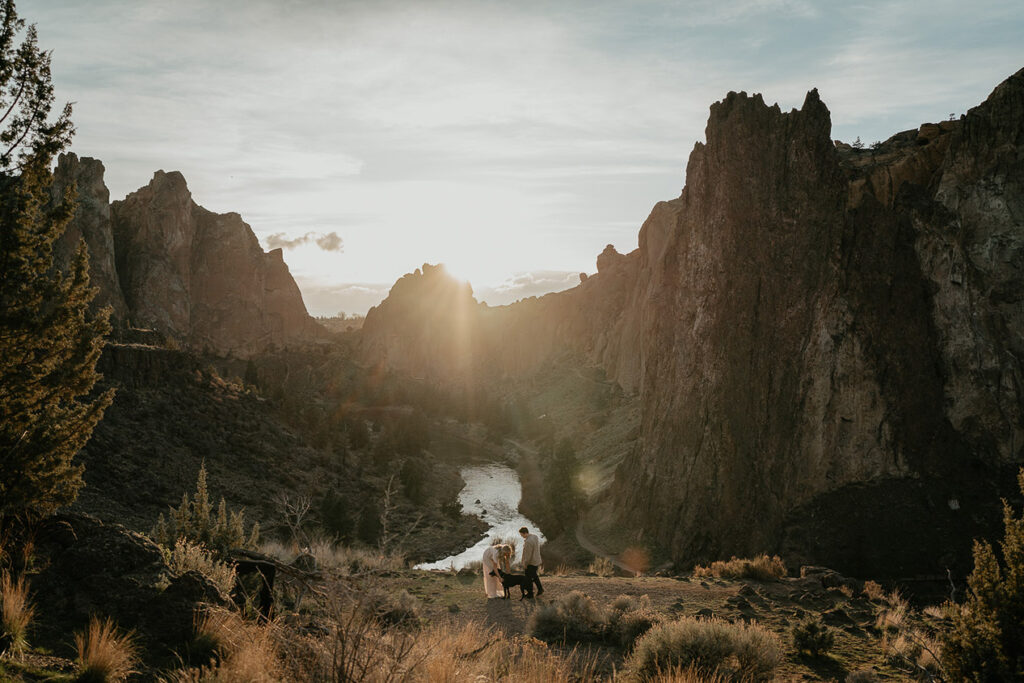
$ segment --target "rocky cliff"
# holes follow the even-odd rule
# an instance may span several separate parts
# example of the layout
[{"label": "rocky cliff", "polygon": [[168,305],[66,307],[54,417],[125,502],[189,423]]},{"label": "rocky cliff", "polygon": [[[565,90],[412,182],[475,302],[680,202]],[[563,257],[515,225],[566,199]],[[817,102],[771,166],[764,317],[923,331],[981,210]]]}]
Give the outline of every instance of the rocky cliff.
[{"label": "rocky cliff", "polygon": [[[576,351],[638,397],[643,413],[640,444],[619,468],[611,500],[619,515],[646,543],[666,549],[678,563],[780,549],[799,559],[819,559],[853,572],[917,572],[942,566],[944,548],[968,541],[991,511],[965,508],[968,501],[990,500],[1001,467],[1024,460],[1024,305],[1024,70],[1011,77],[961,120],[923,125],[867,150],[832,141],[830,112],[812,90],[799,110],[784,112],[755,96],[733,93],[711,107],[705,142],[694,145],[681,197],[657,204],[639,232],[639,249],[625,256],[608,249],[598,260],[599,272],[571,290],[497,309],[480,309],[474,360],[478,374],[526,371],[560,349]],[[364,327],[368,346],[380,341],[378,316],[370,313]],[[965,539],[942,538],[936,529],[956,529]]]},{"label": "rocky cliff", "polygon": [[245,356],[267,348],[316,339],[324,332],[308,314],[300,293],[285,264],[280,250],[264,253],[250,227],[235,213],[215,214],[194,203],[181,173],[157,171],[149,185],[112,204],[103,181],[103,164],[97,160],[64,153],[55,172],[54,197],[61,197],[72,184],[77,187],[76,212],[57,248],[57,258],[65,264],[82,236],[89,246],[92,283],[99,288],[95,306],[111,306],[115,322],[151,328],[196,349]]},{"label": "rocky cliff", "polygon": [[54,246],[55,261],[60,264],[69,264],[83,237],[89,250],[90,283],[99,290],[91,303],[94,310],[110,305],[112,318],[122,321],[127,315],[127,308],[120,285],[115,262],[115,249],[111,224],[109,192],[104,182],[104,168],[101,161],[87,157],[80,159],[75,154],[62,154],[55,169],[52,193],[55,201],[62,201],[68,189],[74,186],[76,209],[65,232]]}]

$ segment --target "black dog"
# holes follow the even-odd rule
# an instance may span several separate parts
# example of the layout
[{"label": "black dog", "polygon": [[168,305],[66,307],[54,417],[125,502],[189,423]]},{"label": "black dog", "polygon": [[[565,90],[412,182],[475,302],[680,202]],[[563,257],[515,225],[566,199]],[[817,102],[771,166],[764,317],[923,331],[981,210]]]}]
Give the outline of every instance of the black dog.
[{"label": "black dog", "polygon": [[496,569],[500,577],[504,591],[504,599],[510,599],[510,588],[517,586],[521,589],[521,600],[526,597],[531,587],[528,578],[524,575],[506,573],[499,569]]}]

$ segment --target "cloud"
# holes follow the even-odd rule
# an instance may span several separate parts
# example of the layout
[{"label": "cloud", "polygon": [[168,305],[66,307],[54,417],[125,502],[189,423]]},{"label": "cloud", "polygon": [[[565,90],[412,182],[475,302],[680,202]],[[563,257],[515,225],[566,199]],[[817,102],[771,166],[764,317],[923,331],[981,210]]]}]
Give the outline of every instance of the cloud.
[{"label": "cloud", "polygon": [[[998,82],[1020,67],[1021,0],[936,0],[924,10],[917,0],[868,0],[852,3],[789,0],[520,0],[513,2],[382,0],[240,0],[133,3],[126,0],[29,0],[22,13],[39,27],[41,44],[52,50],[58,100],[75,100],[76,152],[104,159],[112,198],[145,184],[156,168],[176,168],[186,176],[197,202],[216,212],[239,211],[265,243],[289,248],[291,271],[322,282],[387,282],[418,262],[452,260],[471,281],[511,296],[514,289],[483,280],[530,269],[572,272],[589,267],[604,244],[635,247],[638,228],[656,201],[678,196],[693,141],[702,139],[709,105],[732,90],[764,93],[766,101],[799,107],[807,90],[817,86],[833,114],[835,138],[874,140],[979,103]],[[334,256],[342,247],[316,231],[323,225],[345,225],[344,260]]]},{"label": "cloud", "polygon": [[335,232],[324,234],[308,232],[298,238],[289,238],[285,232],[278,232],[264,238],[269,249],[275,249],[279,248],[289,250],[306,244],[313,243],[324,251],[343,253],[343,239]]},{"label": "cloud", "polygon": [[315,238],[316,245],[323,250],[331,252],[343,252],[343,244],[342,239],[334,232],[329,233]]},{"label": "cloud", "polygon": [[548,293],[561,291],[577,286],[580,281],[580,273],[576,271],[547,271],[522,272],[515,274],[498,285],[491,287],[474,287],[476,298],[491,305],[506,305],[527,297],[536,296],[541,296]]}]

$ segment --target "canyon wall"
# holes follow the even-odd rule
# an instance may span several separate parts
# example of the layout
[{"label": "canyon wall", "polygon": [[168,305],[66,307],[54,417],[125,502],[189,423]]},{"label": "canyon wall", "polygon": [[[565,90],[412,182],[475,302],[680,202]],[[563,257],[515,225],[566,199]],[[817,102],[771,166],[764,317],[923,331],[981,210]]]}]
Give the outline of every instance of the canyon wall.
[{"label": "canyon wall", "polygon": [[[598,366],[641,402],[641,443],[621,465],[610,497],[621,521],[680,563],[780,549],[801,560],[829,561],[852,571],[869,572],[911,547],[919,557],[903,557],[891,571],[915,572],[942,562],[940,545],[953,543],[933,530],[958,529],[969,540],[989,511],[965,508],[967,501],[993,500],[1002,468],[1024,460],[1024,305],[1024,70],[1011,77],[960,120],[923,125],[866,150],[832,141],[830,112],[812,90],[799,110],[784,112],[755,96],[733,93],[711,107],[705,142],[696,144],[687,164],[686,185],[679,198],[657,204],[639,232],[639,249],[624,256],[607,249],[598,260],[599,271],[572,290],[493,309],[478,304],[464,291],[460,323],[437,298],[425,315],[434,322],[410,336],[387,302],[366,317],[363,348],[369,358],[438,380],[493,381],[534,370],[551,354],[568,350]],[[865,549],[866,539],[879,531],[884,538],[877,553]],[[408,277],[402,297],[412,300],[418,273]]]},{"label": "canyon wall", "polygon": [[216,214],[196,205],[181,173],[158,171],[146,186],[111,205],[103,177],[104,167],[98,160],[62,154],[55,172],[53,196],[60,199],[72,184],[77,188],[76,211],[63,238],[58,242],[56,256],[59,263],[67,263],[82,236],[89,247],[91,283],[99,288],[93,307],[110,305],[115,325],[145,327],[198,350],[245,356],[268,348],[313,340],[325,335],[321,327],[308,315],[299,291],[284,262],[280,249],[264,253],[250,227],[236,213]]}]

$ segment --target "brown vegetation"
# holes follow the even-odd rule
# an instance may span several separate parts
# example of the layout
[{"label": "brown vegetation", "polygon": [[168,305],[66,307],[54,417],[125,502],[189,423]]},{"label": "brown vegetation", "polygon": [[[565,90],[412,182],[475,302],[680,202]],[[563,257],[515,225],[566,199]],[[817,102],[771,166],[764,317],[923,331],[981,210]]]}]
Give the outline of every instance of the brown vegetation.
[{"label": "brown vegetation", "polygon": [[28,632],[35,610],[29,599],[29,587],[23,575],[14,580],[9,572],[5,571],[0,575],[0,654],[8,653],[20,657],[28,647]]},{"label": "brown vegetation", "polygon": [[707,566],[698,566],[694,568],[693,572],[696,577],[706,577],[711,576],[729,579],[743,579],[747,578],[763,581],[777,580],[787,575],[786,567],[780,557],[776,556],[769,557],[766,553],[750,559],[741,559],[734,556],[729,561],[716,561]]},{"label": "brown vegetation", "polygon": [[132,633],[121,633],[112,620],[93,617],[85,631],[76,633],[74,638],[78,654],[77,662],[79,671],[76,683],[111,683],[124,680],[133,673],[138,662],[138,652]]}]

